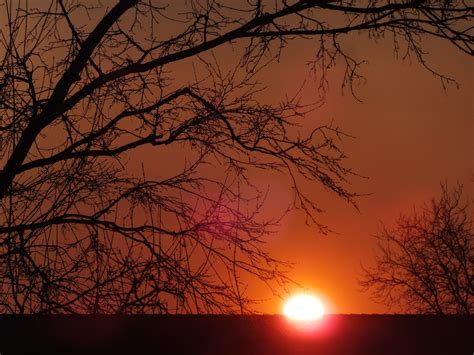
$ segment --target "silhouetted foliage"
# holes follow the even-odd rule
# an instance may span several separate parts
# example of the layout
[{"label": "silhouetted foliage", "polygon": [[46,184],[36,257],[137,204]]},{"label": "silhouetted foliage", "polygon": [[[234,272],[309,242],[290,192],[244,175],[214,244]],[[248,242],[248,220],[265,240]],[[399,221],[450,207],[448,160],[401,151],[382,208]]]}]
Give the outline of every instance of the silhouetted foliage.
[{"label": "silhouetted foliage", "polygon": [[468,204],[462,201],[462,186],[449,191],[446,186],[442,186],[442,195],[411,215],[401,215],[394,228],[384,228],[378,237],[379,245],[375,268],[365,270],[364,279],[360,282],[364,289],[372,291],[375,297],[391,306],[398,305],[408,312],[443,314],[471,314],[474,310],[474,227]]},{"label": "silhouetted foliage", "polygon": [[[314,182],[353,204],[354,194],[346,189],[346,179],[353,173],[343,165],[344,155],[337,145],[342,134],[337,127],[321,125],[308,133],[297,129],[308,110],[296,97],[274,106],[259,103],[257,75],[266,64],[276,61],[286,42],[296,37],[316,38],[317,51],[313,64],[324,90],[327,70],[339,60],[346,66],[344,85],[351,85],[358,77],[359,62],[346,54],[339,37],[352,32],[363,32],[375,40],[390,34],[398,51],[403,46],[425,66],[420,39],[423,34],[441,37],[472,55],[469,21],[473,12],[463,1],[291,1],[210,1],[164,2],[148,0],[82,1],[69,0],[29,1],[1,1],[2,24],[1,32],[0,125],[0,311],[19,313],[107,313],[247,311],[249,306],[242,275],[248,273],[271,285],[286,283],[285,265],[271,257],[263,248],[264,237],[279,220],[266,220],[259,214],[266,192],[250,180],[249,169],[278,171],[288,176],[295,195],[293,208],[303,209],[314,223],[318,207],[298,185],[302,179]],[[226,68],[216,51],[224,46],[235,51],[236,67]],[[196,69],[194,73],[183,73],[182,64],[191,60]],[[147,164],[135,164],[147,154]]]}]

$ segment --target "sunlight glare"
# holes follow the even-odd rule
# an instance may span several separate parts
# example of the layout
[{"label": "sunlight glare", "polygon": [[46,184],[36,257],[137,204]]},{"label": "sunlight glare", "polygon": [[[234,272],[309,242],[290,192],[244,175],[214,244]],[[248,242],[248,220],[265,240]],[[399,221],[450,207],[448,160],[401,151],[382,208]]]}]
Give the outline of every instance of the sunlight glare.
[{"label": "sunlight glare", "polygon": [[324,308],[321,302],[315,297],[311,295],[307,294],[293,296],[285,305],[283,310],[283,314],[290,319],[294,320],[303,321],[310,321],[319,319],[323,317],[324,313]]}]

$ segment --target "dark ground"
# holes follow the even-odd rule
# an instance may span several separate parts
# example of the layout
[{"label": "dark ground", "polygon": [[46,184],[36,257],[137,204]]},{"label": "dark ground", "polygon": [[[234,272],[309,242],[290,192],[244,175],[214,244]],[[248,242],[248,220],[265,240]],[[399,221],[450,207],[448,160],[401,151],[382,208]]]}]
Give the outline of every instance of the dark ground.
[{"label": "dark ground", "polygon": [[312,325],[300,326],[280,316],[141,316],[15,316],[2,315],[0,319],[0,355],[28,353],[43,354],[89,354],[93,353],[116,354],[315,354],[431,354],[474,354],[474,316],[420,316],[398,315],[329,315]]}]

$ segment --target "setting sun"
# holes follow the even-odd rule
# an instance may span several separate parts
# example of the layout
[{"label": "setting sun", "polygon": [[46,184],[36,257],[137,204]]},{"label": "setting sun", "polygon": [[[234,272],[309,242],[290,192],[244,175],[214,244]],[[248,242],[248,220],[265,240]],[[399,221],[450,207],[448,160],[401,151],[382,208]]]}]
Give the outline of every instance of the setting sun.
[{"label": "setting sun", "polygon": [[324,308],[320,300],[313,296],[308,294],[293,296],[285,305],[283,310],[283,314],[287,317],[294,320],[304,321],[308,321],[315,320],[322,318],[324,314]]}]

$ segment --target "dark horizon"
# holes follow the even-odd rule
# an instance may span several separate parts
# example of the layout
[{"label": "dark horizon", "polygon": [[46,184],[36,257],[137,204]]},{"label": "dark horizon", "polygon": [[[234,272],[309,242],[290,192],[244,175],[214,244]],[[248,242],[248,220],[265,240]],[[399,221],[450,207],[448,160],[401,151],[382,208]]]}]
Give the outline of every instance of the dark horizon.
[{"label": "dark horizon", "polygon": [[62,316],[34,315],[0,316],[0,330],[2,334],[1,352],[5,354],[19,354],[31,352],[81,354],[101,353],[123,354],[132,352],[138,354],[272,354],[349,354],[353,355],[382,354],[470,354],[474,346],[472,331],[474,327],[474,316],[398,315],[338,315],[326,316],[322,320],[303,326],[290,321],[282,316],[260,315],[108,315],[66,315]]}]

